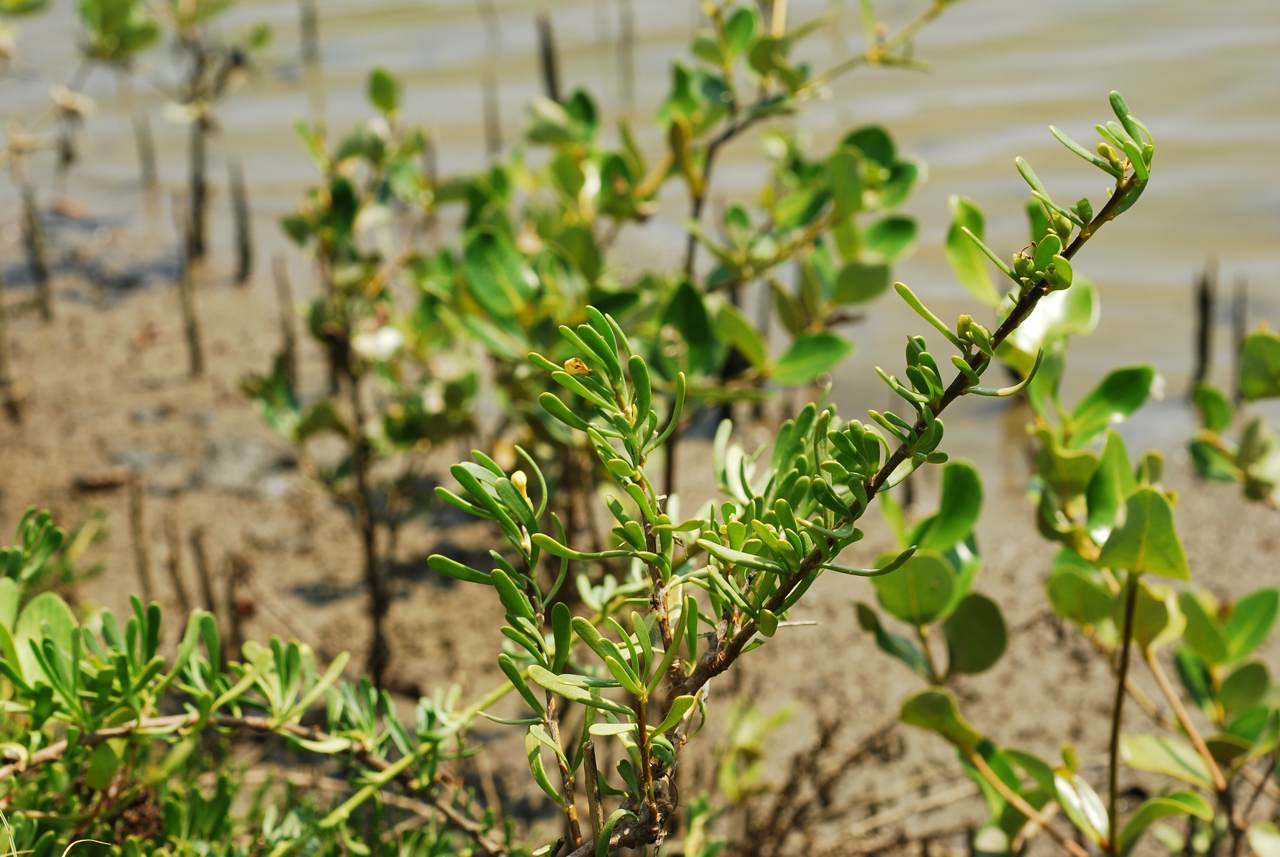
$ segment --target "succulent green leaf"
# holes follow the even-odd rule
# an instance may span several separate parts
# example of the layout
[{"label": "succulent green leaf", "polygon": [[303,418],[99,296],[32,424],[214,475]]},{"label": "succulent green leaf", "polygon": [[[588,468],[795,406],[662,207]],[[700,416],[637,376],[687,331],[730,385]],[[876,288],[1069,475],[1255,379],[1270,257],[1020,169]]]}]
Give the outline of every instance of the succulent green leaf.
[{"label": "succulent green leaf", "polygon": [[660,735],[675,727],[685,716],[696,702],[696,697],[692,695],[680,695],[673,700],[666,715],[660,723],[652,729],[655,734]]},{"label": "succulent green leaf", "polygon": [[530,727],[530,731],[525,736],[525,747],[528,764],[536,784],[549,798],[562,808],[566,806],[566,800],[550,781],[544,766],[542,758],[542,752],[543,744],[532,731],[534,727]]},{"label": "succulent green leaf", "polygon": [[428,564],[431,569],[446,576],[462,581],[490,585],[492,582],[488,573],[472,568],[443,555],[435,554],[428,557]]}]

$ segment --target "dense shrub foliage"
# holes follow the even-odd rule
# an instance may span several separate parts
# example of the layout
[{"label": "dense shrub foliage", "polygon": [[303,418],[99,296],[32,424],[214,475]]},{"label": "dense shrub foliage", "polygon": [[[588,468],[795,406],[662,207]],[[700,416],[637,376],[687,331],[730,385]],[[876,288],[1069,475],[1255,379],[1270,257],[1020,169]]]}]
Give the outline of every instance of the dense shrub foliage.
[{"label": "dense shrub foliage", "polygon": [[[1052,133],[1110,184],[1104,197],[1061,205],[1022,158],[1015,165],[1029,189],[1030,243],[1007,257],[984,244],[983,214],[969,198],[952,197],[946,257],[983,309],[948,323],[900,281],[891,290],[921,319],[895,369],[876,368],[896,407],[848,420],[818,397],[781,421],[766,448],[749,450],[724,418],[712,443],[713,501],[682,510],[672,467],[678,437],[718,405],[768,400],[777,389],[819,384],[853,348],[839,328],[892,284],[891,264],[916,242],[916,223],[897,211],[922,172],[878,126],[857,129],[816,157],[780,129],[767,136],[772,171],[755,207],[729,206],[712,232],[702,223],[716,153],[744,130],[801,108],[837,76],[859,65],[913,65],[912,37],[948,4],[938,0],[898,33],[885,35],[868,9],[866,53],[816,74],[792,50],[816,25],[788,29],[784,13],[715,4],[689,63],[678,63],[659,120],[667,148],[648,156],[625,126],[610,145],[589,94],[534,104],[525,148],[474,176],[445,181],[426,169],[424,134],[404,124],[396,81],[378,70],[367,86],[377,116],[335,142],[315,127],[300,130],[322,179],[282,225],[314,261],[322,289],[305,314],[329,368],[323,395],[304,397],[290,353],[244,385],[270,424],[301,447],[311,470],[351,509],[362,539],[373,636],[367,680],[345,681],[346,657],[322,664],[306,645],[277,639],[229,650],[215,616],[197,609],[166,635],[160,606],[134,598],[129,615],[73,609],[58,591],[75,568],[67,537],[45,512],[29,511],[0,557],[0,824],[4,853],[50,855],[87,847],[120,854],[549,855],[783,853],[803,811],[756,828],[779,839],[734,846],[717,824],[725,807],[748,805],[774,721],[726,699],[719,680],[764,645],[788,645],[793,612],[828,574],[869,578],[874,600],[855,603],[846,619],[919,684],[895,718],[950,745],[989,813],[971,845],[974,854],[1022,855],[1034,841],[1075,856],[1131,854],[1141,842],[1178,854],[1277,857],[1280,832],[1265,816],[1280,803],[1280,690],[1262,656],[1280,610],[1280,588],[1260,588],[1228,604],[1193,585],[1159,453],[1132,454],[1115,428],[1154,395],[1156,371],[1145,364],[1114,369],[1075,402],[1063,401],[1070,340],[1096,325],[1100,291],[1076,270],[1083,248],[1140,199],[1151,177],[1156,143],[1117,92],[1094,149]],[[943,412],[966,395],[1027,401],[1033,466],[1028,515],[1046,543],[1045,603],[1114,673],[1107,760],[1085,764],[1065,737],[1055,760],[1004,744],[964,713],[957,682],[992,669],[1016,640],[981,578],[982,473],[946,451]],[[442,689],[408,709],[387,690],[386,561],[398,527],[434,501],[488,523],[494,540],[485,562],[435,553],[427,564],[502,608],[493,657],[505,680],[470,702]],[[1189,449],[1202,476],[1240,482],[1246,497],[1275,505],[1280,448],[1261,416],[1239,416],[1224,393],[1203,386],[1193,396],[1202,424]],[[472,740],[480,718],[523,737],[529,783],[555,815],[526,830],[498,812],[462,772],[489,746]],[[665,184],[681,184],[690,207],[684,246],[651,268],[625,275],[609,254],[619,231],[649,219]],[[119,66],[159,35],[140,4],[83,4],[90,56]],[[202,112],[223,92],[201,63],[232,50],[204,27],[227,3],[173,4],[166,19],[195,67],[188,92]],[[430,497],[417,478],[421,452],[478,429],[472,416],[484,389],[499,399],[505,419]],[[1238,387],[1247,402],[1280,396],[1280,338],[1263,327],[1242,343]],[[714,790],[682,794],[680,776],[710,720],[727,715]],[[937,508],[924,515],[898,502],[892,490],[928,466],[941,469]],[[865,567],[851,564],[873,505],[898,543]],[[751,283],[765,283],[781,349],[743,300]],[[1138,800],[1120,792],[1122,766],[1142,775]],[[455,239],[432,237],[445,215],[462,222]],[[1134,667],[1149,672],[1158,700],[1131,679]],[[336,438],[340,453],[312,452],[319,438]],[[520,702],[514,717],[495,713],[502,700]],[[790,263],[800,274],[791,287],[777,273]],[[457,354],[485,356],[483,372]]]}]

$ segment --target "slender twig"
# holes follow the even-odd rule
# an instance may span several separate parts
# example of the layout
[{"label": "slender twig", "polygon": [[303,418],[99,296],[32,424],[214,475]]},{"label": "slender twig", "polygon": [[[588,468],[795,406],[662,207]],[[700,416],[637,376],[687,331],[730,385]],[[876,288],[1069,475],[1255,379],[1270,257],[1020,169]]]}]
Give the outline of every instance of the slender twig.
[{"label": "slender twig", "polygon": [[228,164],[230,193],[237,257],[235,280],[238,285],[246,284],[252,275],[254,258],[250,207],[244,179],[243,165],[237,158]]},{"label": "slender twig", "polygon": [[604,823],[604,814],[602,798],[599,792],[599,775],[594,743],[589,739],[584,746],[584,770],[586,778],[586,788],[590,814],[590,821],[593,840],[598,838]]},{"label": "slender twig", "polygon": [[11,372],[8,333],[8,308],[4,298],[3,282],[0,282],[0,402],[10,423],[16,424],[21,421],[21,410],[20,401]]},{"label": "slender twig", "polygon": [[1127,696],[1126,686],[1132,641],[1133,624],[1137,597],[1137,575],[1129,571],[1125,584],[1125,606],[1122,627],[1122,646],[1111,720],[1109,750],[1108,836],[1107,841],[1108,852],[1116,856],[1119,852],[1119,826],[1118,803],[1119,750],[1124,700]]},{"label": "slender twig", "polygon": [[1227,782],[1218,764],[1191,720],[1189,714],[1169,679],[1153,649],[1144,646],[1142,656],[1163,695],[1171,707],[1179,725],[1198,754],[1204,762],[1213,782],[1215,790],[1221,794],[1227,789]]},{"label": "slender twig", "polygon": [[176,515],[170,514],[165,518],[164,527],[165,537],[168,550],[166,560],[165,567],[181,611],[185,615],[190,614],[193,607],[189,593],[181,574],[181,540]]},{"label": "slender twig", "polygon": [[1047,818],[1028,803],[995,773],[983,757],[975,751],[969,751],[966,755],[968,760],[985,780],[1009,805],[1043,830],[1064,850],[1075,857],[1089,857],[1088,852],[1080,845],[1052,826]]},{"label": "slender twig", "polygon": [[216,617],[220,611],[214,592],[212,577],[205,542],[205,530],[203,526],[198,526],[192,530],[189,536],[189,542],[192,552],[193,560],[200,586],[202,599],[204,608]]},{"label": "slender twig", "polygon": [[47,252],[47,244],[44,226],[35,197],[34,190],[29,182],[23,181],[21,188],[22,224],[22,236],[27,252],[31,274],[36,284],[37,298],[37,305],[41,319],[46,324],[53,319],[52,287]]},{"label": "slender twig", "polygon": [[373,487],[371,482],[372,456],[371,444],[365,433],[367,419],[361,392],[360,376],[355,373],[349,363],[343,367],[346,378],[349,403],[354,429],[352,444],[352,471],[354,479],[353,505],[361,540],[364,562],[364,575],[369,601],[371,636],[368,664],[369,672],[376,687],[383,688],[391,651],[384,627],[390,604],[384,569],[377,545],[378,522],[375,516]]},{"label": "slender twig", "polygon": [[299,372],[297,320],[297,313],[292,294],[292,288],[284,258],[277,254],[273,259],[273,271],[281,340],[280,355],[285,376],[291,389],[297,390],[299,383]]},{"label": "slender twig", "polygon": [[1255,789],[1245,803],[1243,807],[1232,819],[1233,832],[1231,857],[1239,857],[1250,823],[1249,818],[1264,792],[1273,772],[1280,763],[1280,749],[1269,755],[1266,759],[1262,777],[1255,785]]},{"label": "slender twig", "polygon": [[582,843],[581,827],[577,812],[575,792],[576,775],[571,771],[563,754],[557,711],[557,697],[548,691],[546,695],[546,706],[544,716],[544,725],[549,735],[559,749],[555,754],[561,779],[561,792],[564,799],[563,811],[571,844],[576,847]]},{"label": "slender twig", "polygon": [[[1155,725],[1171,730],[1176,728],[1175,724],[1164,714],[1153,700],[1129,677],[1126,681],[1126,690],[1131,698]],[[1109,650],[1092,629],[1087,628],[1082,631],[1084,638],[1092,644],[1095,649],[1105,660],[1114,677],[1118,674],[1118,665],[1113,652]]]}]

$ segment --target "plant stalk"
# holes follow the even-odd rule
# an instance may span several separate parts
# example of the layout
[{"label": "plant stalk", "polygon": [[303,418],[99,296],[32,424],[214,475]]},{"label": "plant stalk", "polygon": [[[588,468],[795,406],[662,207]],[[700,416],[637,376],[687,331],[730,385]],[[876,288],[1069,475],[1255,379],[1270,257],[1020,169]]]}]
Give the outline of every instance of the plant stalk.
[{"label": "plant stalk", "polygon": [[1018,793],[1013,790],[994,772],[984,758],[975,751],[969,751],[965,756],[987,783],[1012,807],[1043,830],[1064,850],[1075,857],[1090,857],[1087,851],[1080,845],[1052,826],[1047,818],[1028,803]]},{"label": "plant stalk", "polygon": [[1119,752],[1124,701],[1126,697],[1126,687],[1132,642],[1133,625],[1137,596],[1137,574],[1128,571],[1125,582],[1125,603],[1122,627],[1122,643],[1110,729],[1109,760],[1108,825],[1107,847],[1110,854],[1119,855],[1119,826],[1118,803]]},{"label": "plant stalk", "polygon": [[1162,694],[1168,702],[1181,729],[1205,764],[1213,781],[1215,790],[1220,794],[1226,791],[1228,784],[1219,766],[1190,718],[1189,714],[1159,661],[1154,651],[1149,648],[1143,648],[1142,656],[1158,686]]}]

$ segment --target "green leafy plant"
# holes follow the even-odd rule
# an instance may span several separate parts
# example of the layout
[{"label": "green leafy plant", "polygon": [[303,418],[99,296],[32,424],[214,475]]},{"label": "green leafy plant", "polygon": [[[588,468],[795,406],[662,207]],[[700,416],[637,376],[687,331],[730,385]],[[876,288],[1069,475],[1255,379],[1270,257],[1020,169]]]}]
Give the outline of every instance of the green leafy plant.
[{"label": "green leafy plant", "polygon": [[[948,4],[935,1],[918,19],[886,40],[870,25],[866,52],[818,75],[793,56],[805,37],[819,30],[822,19],[789,28],[784,6],[767,25],[754,4],[709,5],[707,25],[693,43],[691,61],[673,63],[671,87],[657,118],[667,148],[656,156],[642,151],[630,126],[621,125],[616,146],[605,145],[598,104],[583,90],[560,102],[540,98],[529,110],[528,144],[543,151],[536,167],[519,151],[475,177],[438,182],[436,202],[463,204],[461,245],[423,263],[430,292],[449,297],[434,308],[490,359],[505,418],[498,431],[501,447],[522,444],[543,460],[559,511],[573,534],[590,526],[584,500],[600,477],[589,450],[537,407],[547,380],[524,363],[524,354],[535,349],[559,363],[572,355],[557,333],[559,326],[581,324],[588,305],[615,316],[649,363],[658,395],[671,398],[677,373],[685,374],[686,422],[705,405],[761,398],[763,384],[809,385],[836,367],[853,347],[836,328],[889,287],[890,265],[915,243],[916,223],[896,210],[923,174],[922,164],[898,154],[890,136],[880,127],[857,128],[826,155],[813,158],[790,134],[772,130],[766,142],[774,170],[754,205],[726,206],[714,236],[702,223],[715,162],[728,144],[756,127],[800,110],[839,75],[862,65],[908,65],[913,35]],[[670,182],[682,182],[690,205],[682,264],[624,274],[610,253],[621,231],[651,218],[659,191]],[[779,352],[771,350],[764,329],[744,314],[743,290],[756,282],[767,285],[787,340]],[[666,440],[663,491],[673,493],[676,428]],[[799,262],[804,275],[795,290],[781,284],[777,272],[787,262]],[[700,248],[713,258],[705,273],[697,263]]]},{"label": "green leafy plant", "polygon": [[[1237,419],[1236,409],[1226,394],[1212,385],[1202,384],[1195,389],[1192,397],[1202,426],[1189,445],[1190,453],[1199,475],[1214,480],[1240,482],[1246,497],[1275,506],[1280,502],[1280,444],[1273,429],[1261,415],[1248,416],[1234,439],[1227,434]],[[1237,385],[1241,398],[1248,402],[1280,398],[1280,336],[1263,326],[1245,338],[1240,348]]]},{"label": "green leafy plant", "polygon": [[[896,291],[955,348],[956,375],[947,384],[923,337],[908,338],[906,383],[879,369],[880,377],[910,408],[912,420],[872,411],[874,425],[839,420],[833,409],[809,405],[779,430],[768,462],[746,454],[722,434],[716,467],[722,493],[701,516],[679,521],[652,485],[646,465],[679,420],[685,401],[684,374],[677,375],[672,407],[663,415],[655,403],[649,365],[612,317],[590,309],[586,323],[560,331],[575,353],[563,366],[535,353],[529,356],[562,390],[541,396],[542,407],[569,428],[585,435],[614,488],[604,496],[615,525],[605,550],[582,550],[565,543],[563,527],[530,484],[546,485],[533,457],[523,454],[520,469],[507,470],[482,454],[452,470],[462,493],[440,488],[441,498],[500,527],[509,550],[490,554],[497,566],[488,571],[436,554],[430,564],[442,574],[494,588],[507,616],[502,632],[514,646],[498,659],[531,711],[525,720],[531,774],[565,813],[565,839],[575,855],[660,842],[679,800],[669,785],[684,746],[693,736],[708,682],[784,629],[787,613],[824,572],[886,578],[879,597],[886,609],[921,629],[946,616],[958,623],[981,622],[986,606],[953,580],[961,572],[942,557],[971,533],[973,517],[949,504],[911,534],[936,548],[922,553],[918,542],[866,569],[843,565],[839,556],[863,536],[856,524],[872,500],[927,462],[943,463],[941,411],[963,394],[1011,395],[1024,385],[1000,391],[981,382],[999,348],[1046,294],[1070,286],[1069,260],[1106,223],[1133,204],[1145,186],[1151,159],[1150,145],[1141,164],[1124,167],[1106,204],[1070,240],[1015,279],[1012,304],[994,333],[966,317],[953,328],[940,320],[902,283]],[[556,597],[573,564],[626,559],[628,570],[622,580],[607,577],[603,592],[626,590],[633,610],[627,615],[605,615],[603,624],[572,614]],[[980,737],[960,719],[948,695],[930,690],[906,703],[904,720],[940,731],[975,757]],[[991,663],[1001,645],[967,646],[956,645],[947,672],[977,671]],[[588,749],[604,737],[619,740],[625,753],[612,778],[592,769]],[[549,722],[564,705],[584,709],[581,734],[558,739]],[[574,795],[586,788],[593,818],[589,836],[577,814]],[[1112,102],[1121,121],[1137,126],[1117,94]],[[546,773],[544,752],[556,758],[559,785]],[[921,653],[924,674],[933,681],[943,678]],[[570,650],[576,638],[591,652],[579,661]],[[564,398],[584,402],[591,416],[583,417]],[[969,472],[953,465],[951,480],[964,480]],[[615,810],[597,809],[616,795]]]},{"label": "green leafy plant", "polygon": [[[5,754],[0,765],[0,800],[5,810],[0,840],[5,852],[60,855],[72,840],[106,843],[128,857],[159,853],[240,854],[238,839],[246,830],[267,853],[346,853],[355,846],[372,853],[506,854],[505,837],[462,791],[443,785],[440,766],[467,752],[462,735],[478,713],[510,691],[504,684],[470,706],[460,706],[456,691],[421,701],[411,720],[401,720],[390,697],[365,683],[339,683],[345,656],[322,668],[307,647],[291,642],[247,643],[240,654],[224,651],[214,617],[201,609],[191,614],[175,651],[164,651],[160,606],[133,601],[132,613],[122,621],[106,610],[82,619],[55,592],[39,590],[66,538],[46,513],[31,512],[20,523],[15,545],[0,551],[0,668],[5,716],[0,732]],[[252,789],[232,750],[254,736],[272,736],[294,754],[336,764],[342,773],[343,800],[316,798],[316,779],[295,787],[303,799],[277,803],[260,789],[246,810],[235,797]],[[413,818],[412,830],[401,833],[394,822]],[[291,790],[286,770],[278,778]]]},{"label": "green leafy plant", "polygon": [[[962,716],[956,698],[944,690],[926,690],[903,703],[902,721],[937,733],[956,747],[967,770],[982,788],[992,816],[979,839],[983,853],[1016,853],[1034,829],[1049,833],[1062,850],[1083,857],[1089,848],[1052,826],[1050,808],[1060,809],[1085,843],[1108,855],[1130,854],[1149,831],[1173,854],[1241,854],[1247,846],[1265,855],[1272,829],[1262,818],[1250,817],[1276,770],[1280,725],[1277,690],[1265,665],[1253,657],[1272,630],[1280,604],[1280,590],[1265,587],[1228,604],[1201,590],[1178,591],[1152,578],[1186,581],[1192,576],[1173,520],[1176,496],[1162,487],[1163,459],[1151,452],[1134,465],[1114,425],[1135,412],[1151,396],[1157,378],[1151,366],[1116,369],[1071,408],[1059,397],[1067,332],[1050,354],[1037,354],[1038,372],[1027,387],[1036,452],[1031,494],[1041,534],[1062,545],[1045,585],[1053,613],[1076,627],[1116,673],[1105,790],[1094,788],[1074,749],[1067,745],[1056,767],[1024,751],[997,745]],[[1125,814],[1121,812],[1121,766],[1157,777],[1156,793]],[[932,673],[909,641],[884,637],[880,646],[928,676]],[[1124,702],[1132,697],[1158,732],[1129,734],[1123,728]],[[1148,697],[1128,674],[1134,651],[1159,690],[1162,704]],[[1220,401],[1202,389],[1197,401],[1225,429],[1231,411],[1211,410]],[[1176,689],[1160,656],[1170,646],[1182,690]],[[908,603],[926,608],[932,603],[921,594]],[[1185,820],[1181,831],[1167,825],[1172,817]],[[1124,127],[1123,101],[1113,101]],[[1035,197],[1052,214],[1042,190]],[[1140,141],[1150,138],[1136,122]]]},{"label": "green leafy plant", "polygon": [[[394,550],[398,527],[422,511],[421,466],[413,456],[472,427],[469,415],[477,383],[474,371],[439,372],[434,357],[446,351],[453,337],[431,308],[439,300],[420,279],[425,262],[409,241],[397,240],[396,218],[412,218],[433,191],[420,166],[424,141],[420,134],[400,126],[398,86],[384,71],[373,72],[367,89],[378,114],[329,148],[321,133],[301,125],[299,129],[325,182],[309,191],[301,209],[282,220],[287,234],[311,253],[324,288],[307,312],[308,330],[324,349],[330,374],[328,395],[303,402],[291,354],[279,354],[270,374],[247,378],[244,386],[270,424],[301,448],[310,471],[350,508],[361,538],[372,629],[368,669],[381,688],[391,652],[384,627],[390,597],[386,564]],[[398,285],[421,286],[419,305],[406,309],[396,303]],[[325,438],[341,441],[342,454],[327,459],[311,453]]]},{"label": "green leafy plant", "polygon": [[[331,148],[316,129],[303,129],[304,143],[325,179],[282,224],[288,236],[312,254],[326,296],[309,313],[311,332],[324,348],[330,372],[329,397],[303,403],[287,359],[247,386],[271,422],[304,448],[314,436],[337,433],[352,451],[320,474],[354,508],[364,547],[374,629],[370,665],[380,685],[388,656],[382,625],[388,602],[382,564],[398,523],[420,511],[413,452],[476,427],[467,416],[478,386],[477,373],[441,370],[448,349],[485,356],[501,416],[491,446],[494,459],[510,467],[520,446],[541,463],[551,505],[571,537],[588,536],[597,550],[604,543],[590,499],[604,475],[587,439],[539,404],[555,384],[524,357],[533,350],[566,367],[577,352],[559,330],[582,322],[592,306],[616,318],[647,363],[656,400],[684,396],[686,423],[701,406],[765,397],[764,383],[793,386],[816,383],[853,350],[836,328],[889,287],[890,265],[915,243],[916,223],[896,210],[923,174],[922,164],[898,154],[890,135],[875,125],[854,130],[823,158],[807,157],[792,135],[774,131],[768,142],[774,169],[756,210],[737,204],[725,210],[720,238],[705,232],[700,217],[717,151],[753,126],[796,111],[839,74],[861,65],[903,65],[913,33],[947,4],[935,2],[907,29],[826,75],[812,77],[790,52],[819,22],[786,31],[785,16],[766,27],[754,5],[715,7],[693,49],[695,64],[674,63],[672,89],[657,118],[668,147],[657,159],[643,152],[624,123],[615,147],[604,144],[598,106],[580,89],[561,103],[541,98],[529,108],[528,146],[541,150],[537,159],[519,150],[476,175],[444,180],[423,170],[424,134],[401,119],[399,84],[382,69],[369,76],[368,96],[379,114]],[[609,253],[621,229],[650,219],[663,185],[684,180],[693,213],[683,267],[626,273]],[[741,308],[740,287],[766,281],[789,342],[777,353]],[[461,231],[456,243],[429,253],[420,240],[453,205],[460,206]],[[675,424],[664,437],[665,493],[673,493]],[[800,263],[804,276],[795,290],[780,285],[775,272],[788,261]],[[395,311],[397,284],[417,298],[412,310]],[[695,268],[696,251],[704,246],[716,262],[705,275]],[[589,417],[589,404],[571,399],[564,407]],[[370,403],[365,377],[382,393]],[[178,30],[200,32],[194,19]],[[749,88],[756,98],[738,103]]]}]

